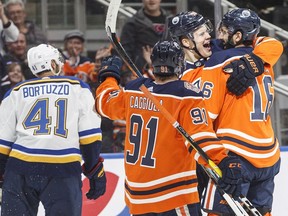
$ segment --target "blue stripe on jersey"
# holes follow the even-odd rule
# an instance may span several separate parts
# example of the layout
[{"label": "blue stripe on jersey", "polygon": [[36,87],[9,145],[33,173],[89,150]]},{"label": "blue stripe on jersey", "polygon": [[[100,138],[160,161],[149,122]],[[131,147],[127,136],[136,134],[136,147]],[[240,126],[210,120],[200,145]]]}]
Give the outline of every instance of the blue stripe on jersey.
[{"label": "blue stripe on jersey", "polygon": [[216,65],[221,64],[227,60],[228,59],[235,56],[242,56],[253,51],[253,48],[251,47],[236,47],[238,48],[233,48],[225,50],[218,52],[213,53],[211,57],[205,62],[205,67],[211,67]]},{"label": "blue stripe on jersey", "polygon": [[218,142],[219,142],[219,139],[217,138],[203,138],[205,139],[200,139],[195,142],[199,145],[203,143],[211,142],[215,142],[213,141]]},{"label": "blue stripe on jersey", "polygon": [[99,128],[93,128],[93,129],[82,131],[78,133],[79,135],[79,137],[87,136],[88,135],[102,133],[101,129]]},{"label": "blue stripe on jersey", "polygon": [[31,154],[37,154],[56,155],[60,155],[75,154],[80,154],[80,149],[75,148],[71,148],[59,150],[41,149],[33,149],[24,147],[18,144],[14,144],[12,148],[20,151]]},{"label": "blue stripe on jersey", "polygon": [[203,97],[203,95],[201,91],[195,86],[191,84],[188,85],[188,83],[182,80],[177,80],[160,85],[159,84],[155,84],[154,80],[147,78],[138,78],[127,83],[125,87],[125,90],[140,91],[139,87],[143,84],[150,90],[151,88],[154,93],[161,94],[171,95],[185,98],[185,96],[194,97]]},{"label": "blue stripe on jersey", "polygon": [[261,150],[261,151],[274,149],[276,144],[276,139],[274,139],[274,143],[272,145],[268,146],[258,146],[252,145],[248,143],[238,139],[232,137],[226,136],[222,136],[224,137],[219,136],[218,138],[221,140],[227,140],[241,145],[249,148],[255,150]]},{"label": "blue stripe on jersey", "polygon": [[3,146],[11,147],[12,146],[14,142],[7,141],[2,139],[0,139],[0,145],[5,145]]}]

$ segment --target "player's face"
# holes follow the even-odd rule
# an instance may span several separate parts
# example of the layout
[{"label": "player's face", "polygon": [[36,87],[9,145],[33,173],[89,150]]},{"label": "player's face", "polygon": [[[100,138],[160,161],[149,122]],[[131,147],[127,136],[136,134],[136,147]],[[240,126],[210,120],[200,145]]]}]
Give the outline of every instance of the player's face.
[{"label": "player's face", "polygon": [[143,5],[145,9],[146,10],[151,13],[156,12],[159,10],[160,10],[160,6],[161,0],[142,0],[143,4]]},{"label": "player's face", "polygon": [[14,84],[15,84],[22,81],[23,80],[23,76],[22,71],[20,65],[15,65],[9,72],[8,70],[8,75],[9,79],[13,85]]},{"label": "player's face", "polygon": [[220,28],[218,30],[218,39],[223,40],[221,41],[225,44],[228,43],[228,39],[229,35],[228,32],[228,28],[224,26],[220,26]]},{"label": "player's face", "polygon": [[19,25],[23,23],[24,23],[26,16],[26,14],[24,10],[21,6],[20,4],[12,4],[10,5],[6,8],[8,13],[9,18],[12,20],[15,25]]},{"label": "player's face", "polygon": [[70,56],[77,56],[81,54],[79,53],[82,53],[84,49],[84,45],[82,41],[78,38],[72,38],[67,41],[66,46],[67,52],[68,52]]},{"label": "player's face", "polygon": [[209,35],[210,29],[205,25],[203,25],[193,33],[194,40],[196,45],[196,47],[201,55],[202,55],[202,57],[206,58],[210,56],[211,56],[212,53],[210,43],[211,37],[210,33]]},{"label": "player's face", "polygon": [[17,41],[13,42],[11,42],[7,43],[7,47],[9,51],[10,52],[14,55],[18,57],[23,57],[26,53],[26,47],[27,47],[26,43],[26,39],[24,34],[20,33],[19,34]]}]

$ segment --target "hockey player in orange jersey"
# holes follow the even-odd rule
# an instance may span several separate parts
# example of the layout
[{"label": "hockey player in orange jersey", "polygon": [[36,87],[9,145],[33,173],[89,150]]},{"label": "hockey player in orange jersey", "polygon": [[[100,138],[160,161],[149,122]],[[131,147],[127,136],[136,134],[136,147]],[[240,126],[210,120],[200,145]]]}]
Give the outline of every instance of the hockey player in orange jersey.
[{"label": "hockey player in orange jersey", "polygon": [[[279,172],[279,145],[274,135],[270,118],[268,114],[272,104],[274,91],[273,87],[274,76],[272,67],[279,58],[283,50],[281,43],[272,38],[256,38],[260,28],[260,20],[255,12],[245,9],[236,9],[225,15],[220,26],[220,39],[226,42],[224,44],[226,50],[213,53],[209,60],[205,62],[205,69],[190,70],[184,73],[183,79],[198,83],[201,87],[203,93],[207,100],[209,115],[214,120],[214,127],[217,133],[217,136],[225,142],[225,146],[230,150],[231,154],[236,154],[241,156],[245,162],[246,174],[244,181],[242,192],[258,209],[263,214],[270,214],[272,205],[274,185],[274,176]],[[197,47],[195,35],[201,33],[201,28],[206,41],[211,38],[207,29],[203,28],[203,20],[201,25],[189,27],[190,32],[186,39],[190,39],[190,45],[194,43],[194,48],[186,49],[186,53],[193,52],[196,57],[203,56]],[[181,46],[185,45],[183,39],[187,33],[182,35],[177,30],[187,31],[187,28],[177,28],[177,22],[172,20],[172,33],[181,39]],[[219,195],[214,200],[214,209],[222,213],[230,211],[222,203]],[[235,71],[230,75],[223,73],[222,68],[232,60],[241,59],[233,62],[226,67],[227,72]],[[206,200],[204,208],[211,209],[213,199],[210,197]],[[210,46],[201,46],[207,49],[205,58],[209,57]],[[253,39],[255,48],[252,54],[252,45]],[[190,17],[188,21],[191,25],[191,15],[183,14]],[[265,177],[260,178],[263,173],[267,173]],[[176,20],[179,20],[184,17],[180,15]],[[265,62],[265,73],[262,60]],[[195,72],[199,78],[195,80]],[[255,191],[262,191],[262,193],[255,193]],[[249,73],[255,69],[255,73]],[[248,53],[245,57],[239,58]],[[248,63],[251,62],[253,67]]]},{"label": "hockey player in orange jersey", "polygon": [[143,83],[160,102],[177,120],[187,131],[197,143],[219,166],[223,172],[223,186],[227,188],[230,194],[237,196],[242,174],[240,167],[229,167],[230,162],[239,164],[238,157],[227,157],[226,151],[214,133],[211,120],[208,118],[202,93],[198,88],[187,82],[179,80],[183,63],[183,53],[181,48],[174,42],[163,41],[158,43],[154,46],[151,58],[154,70],[155,81],[149,78],[139,78],[128,83],[124,89],[120,89],[119,84],[121,61],[118,57],[114,56],[103,61],[99,76],[101,84],[96,91],[96,107],[100,115],[113,119],[123,119],[127,121],[124,156],[126,178],[125,183],[125,201],[132,215],[160,215],[165,216],[188,215],[201,216],[199,198],[197,190],[196,161],[203,165],[207,165],[195,151],[190,149],[189,145],[173,126],[166,120],[152,102],[138,89]]}]

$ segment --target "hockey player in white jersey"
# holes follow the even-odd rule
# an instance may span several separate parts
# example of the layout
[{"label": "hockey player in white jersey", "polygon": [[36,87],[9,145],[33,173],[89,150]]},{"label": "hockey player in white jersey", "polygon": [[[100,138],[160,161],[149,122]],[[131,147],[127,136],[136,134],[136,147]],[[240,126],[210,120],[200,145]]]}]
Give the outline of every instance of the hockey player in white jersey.
[{"label": "hockey player in white jersey", "polygon": [[[46,215],[81,216],[82,200],[82,184],[81,175],[82,171],[90,181],[90,190],[86,195],[88,199],[96,199],[105,193],[106,187],[106,178],[103,166],[103,159],[99,156],[100,152],[102,136],[100,126],[101,120],[94,110],[94,99],[88,85],[73,77],[57,76],[61,71],[63,63],[62,57],[58,50],[50,45],[43,44],[29,49],[27,54],[28,64],[32,72],[37,78],[20,83],[6,94],[0,107],[0,175],[3,182],[3,192],[1,210],[2,215],[8,216],[29,215],[37,215],[40,200],[45,208]],[[84,163],[81,169],[82,158]]]}]

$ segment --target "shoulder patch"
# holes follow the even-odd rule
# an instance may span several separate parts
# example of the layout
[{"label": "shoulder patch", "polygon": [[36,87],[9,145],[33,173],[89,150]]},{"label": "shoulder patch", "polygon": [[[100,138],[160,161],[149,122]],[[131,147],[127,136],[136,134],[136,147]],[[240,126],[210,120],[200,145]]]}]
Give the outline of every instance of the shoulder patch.
[{"label": "shoulder patch", "polygon": [[111,100],[113,98],[117,97],[119,95],[120,91],[121,90],[114,90],[109,93],[109,98],[108,96],[107,102]]},{"label": "shoulder patch", "polygon": [[185,88],[193,91],[197,93],[201,92],[200,91],[200,89],[191,83],[187,82],[184,82],[184,86]]}]

